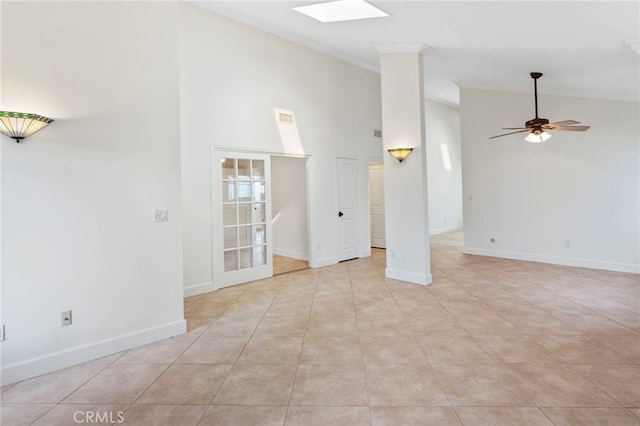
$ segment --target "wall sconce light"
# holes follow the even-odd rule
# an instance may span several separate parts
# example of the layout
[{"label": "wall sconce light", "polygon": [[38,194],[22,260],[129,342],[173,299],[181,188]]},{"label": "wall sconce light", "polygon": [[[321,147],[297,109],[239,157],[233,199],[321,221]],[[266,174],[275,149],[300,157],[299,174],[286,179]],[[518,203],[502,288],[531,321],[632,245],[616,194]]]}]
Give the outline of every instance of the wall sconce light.
[{"label": "wall sconce light", "polygon": [[413,149],[414,148],[394,148],[392,149],[388,149],[388,152],[395,158],[400,162],[401,162],[407,158],[411,153]]},{"label": "wall sconce light", "polygon": [[54,121],[52,119],[35,114],[29,113],[10,112],[6,111],[0,111],[0,132],[16,140],[17,143]]}]

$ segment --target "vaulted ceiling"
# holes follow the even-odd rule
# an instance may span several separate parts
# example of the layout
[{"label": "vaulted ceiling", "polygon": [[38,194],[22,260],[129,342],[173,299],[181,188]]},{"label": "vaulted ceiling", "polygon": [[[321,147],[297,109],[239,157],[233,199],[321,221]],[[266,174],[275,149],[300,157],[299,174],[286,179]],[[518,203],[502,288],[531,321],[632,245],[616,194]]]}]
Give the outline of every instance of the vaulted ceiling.
[{"label": "vaulted ceiling", "polygon": [[638,101],[640,97],[640,55],[637,48],[640,35],[640,1],[615,2],[551,1],[369,1],[392,16],[351,22],[320,23],[291,9],[296,6],[316,3],[320,1],[235,1],[191,1],[202,7],[372,70],[379,71],[379,56],[374,46],[399,43],[421,43],[431,48],[425,56],[425,96],[454,105],[459,103],[459,87],[469,87],[524,92],[532,92],[530,72],[537,71],[546,74],[539,82],[539,93],[546,94]]}]

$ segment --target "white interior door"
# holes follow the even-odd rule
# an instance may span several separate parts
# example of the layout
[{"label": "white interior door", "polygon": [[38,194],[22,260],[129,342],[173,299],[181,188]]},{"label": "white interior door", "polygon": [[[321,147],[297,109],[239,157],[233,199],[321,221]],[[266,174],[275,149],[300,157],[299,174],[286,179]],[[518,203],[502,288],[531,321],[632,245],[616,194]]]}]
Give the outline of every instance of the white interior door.
[{"label": "white interior door", "polygon": [[267,155],[214,151],[212,157],[212,206],[213,224],[212,231],[214,282],[219,288],[235,284],[267,278],[273,276],[271,229],[270,157]]},{"label": "white interior door", "polygon": [[369,164],[370,209],[371,244],[371,247],[380,248],[386,248],[384,202],[384,184],[383,163]]},{"label": "white interior door", "polygon": [[338,260],[341,261],[359,257],[358,232],[359,227],[357,203],[358,197],[358,180],[357,161],[353,159],[337,158],[337,176],[338,210],[337,215],[339,223],[339,247]]}]

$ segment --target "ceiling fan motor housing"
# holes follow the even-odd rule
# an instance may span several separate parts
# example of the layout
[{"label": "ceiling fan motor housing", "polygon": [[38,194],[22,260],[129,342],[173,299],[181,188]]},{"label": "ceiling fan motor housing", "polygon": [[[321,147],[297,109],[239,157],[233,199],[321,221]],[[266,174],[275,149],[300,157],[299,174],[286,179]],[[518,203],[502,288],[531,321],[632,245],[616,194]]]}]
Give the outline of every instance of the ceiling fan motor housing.
[{"label": "ceiling fan motor housing", "polygon": [[525,123],[525,127],[528,128],[540,128],[544,125],[549,124],[549,120],[548,119],[540,118],[535,118],[531,120],[530,120]]}]

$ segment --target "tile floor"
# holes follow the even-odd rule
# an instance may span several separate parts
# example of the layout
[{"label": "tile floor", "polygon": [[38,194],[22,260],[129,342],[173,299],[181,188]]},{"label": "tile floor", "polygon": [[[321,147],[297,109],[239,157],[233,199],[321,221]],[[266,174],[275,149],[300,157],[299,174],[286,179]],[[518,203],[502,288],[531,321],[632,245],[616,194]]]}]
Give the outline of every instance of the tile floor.
[{"label": "tile floor", "polygon": [[308,268],[308,262],[306,261],[278,255],[272,255],[273,263],[273,275],[279,275],[285,273],[306,269]]},{"label": "tile floor", "polygon": [[640,425],[640,336],[639,277],[634,275],[465,255],[461,254],[461,233],[438,235],[432,239],[433,285],[424,287],[383,278],[385,251],[375,249],[374,256],[319,269],[309,269],[185,299],[189,333],[2,388],[2,425],[71,425],[88,420],[127,425],[506,425]]}]

